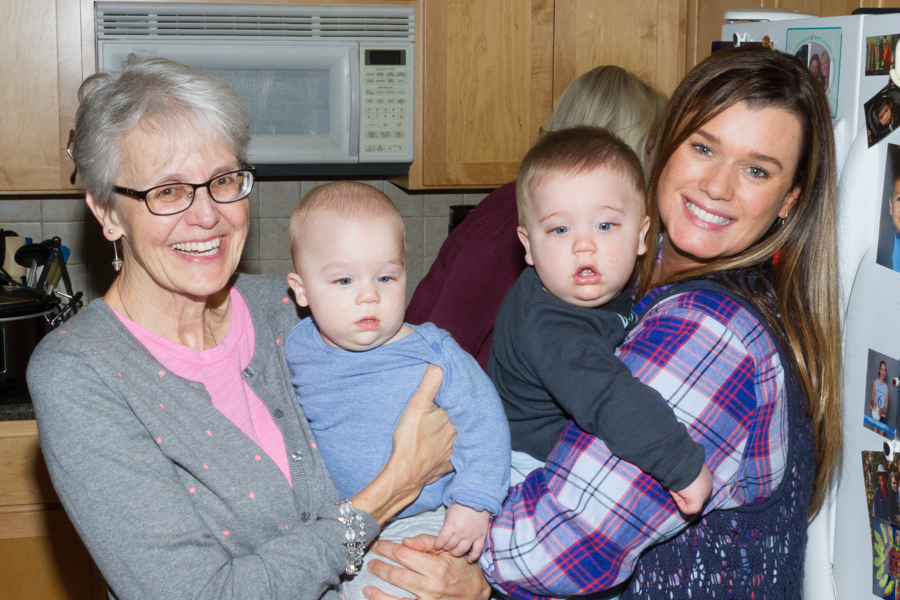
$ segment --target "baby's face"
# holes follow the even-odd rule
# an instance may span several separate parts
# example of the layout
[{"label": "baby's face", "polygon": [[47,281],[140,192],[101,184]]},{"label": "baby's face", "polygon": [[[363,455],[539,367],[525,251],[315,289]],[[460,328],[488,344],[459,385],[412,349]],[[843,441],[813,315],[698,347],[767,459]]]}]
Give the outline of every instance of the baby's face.
[{"label": "baby's face", "polygon": [[303,237],[299,260],[295,264],[296,274],[289,275],[288,279],[301,306],[309,306],[323,339],[332,347],[361,352],[394,340],[402,328],[405,311],[406,273],[401,235],[395,222],[387,216],[364,220],[344,217],[335,213],[322,211],[310,216],[302,232]]},{"label": "baby's face", "polygon": [[879,121],[882,126],[887,126],[891,122],[892,112],[891,108],[889,104],[885,104],[877,110],[877,117]]},{"label": "baby's face", "polygon": [[571,304],[588,307],[600,306],[614,299],[625,287],[632,273],[637,256],[646,252],[645,236],[650,223],[643,210],[644,199],[631,181],[617,171],[604,168],[580,174],[558,174],[544,179],[533,192],[533,203],[526,215],[526,224],[517,229],[526,251],[526,262],[535,267],[545,289],[558,298]]}]

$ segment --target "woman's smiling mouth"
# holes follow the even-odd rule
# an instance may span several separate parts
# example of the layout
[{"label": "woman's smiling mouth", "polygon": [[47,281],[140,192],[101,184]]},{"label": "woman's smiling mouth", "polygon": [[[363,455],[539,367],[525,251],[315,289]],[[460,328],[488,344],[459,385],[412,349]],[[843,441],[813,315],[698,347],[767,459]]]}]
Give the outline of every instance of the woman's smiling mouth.
[{"label": "woman's smiling mouth", "polygon": [[685,205],[687,209],[692,215],[709,224],[722,226],[730,223],[734,220],[712,214],[694,204],[689,200],[685,198]]},{"label": "woman's smiling mouth", "polygon": [[204,242],[189,242],[173,244],[171,247],[179,253],[194,256],[209,256],[215,254],[221,245],[222,241],[222,237],[218,237]]}]

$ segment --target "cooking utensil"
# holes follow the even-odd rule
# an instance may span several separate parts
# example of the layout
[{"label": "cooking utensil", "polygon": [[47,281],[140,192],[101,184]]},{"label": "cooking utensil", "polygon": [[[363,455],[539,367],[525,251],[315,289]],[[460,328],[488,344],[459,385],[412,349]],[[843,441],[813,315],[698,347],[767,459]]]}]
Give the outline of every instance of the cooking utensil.
[{"label": "cooking utensil", "polygon": [[51,248],[41,243],[27,244],[18,249],[15,254],[15,262],[18,264],[27,268],[26,283],[27,287],[34,287],[35,281],[37,275],[38,267],[43,266],[47,261],[50,254]]},{"label": "cooking utensil", "polygon": [[55,261],[46,266],[46,279],[43,290],[45,294],[53,294],[56,286],[59,281],[61,274],[61,268],[58,262]]},{"label": "cooking utensil", "polygon": [[[48,255],[39,274],[35,276],[35,280],[32,287],[40,291],[45,291],[46,282],[52,267],[55,267],[61,274],[65,263],[61,250],[61,239],[58,237],[54,237],[41,243],[42,246],[48,248]],[[58,274],[56,279],[58,282]]]},{"label": "cooking utensil", "polygon": [[36,261],[40,266],[44,264],[49,256],[51,248],[43,243],[26,244],[20,248],[15,252],[15,262],[22,266],[29,267]]}]

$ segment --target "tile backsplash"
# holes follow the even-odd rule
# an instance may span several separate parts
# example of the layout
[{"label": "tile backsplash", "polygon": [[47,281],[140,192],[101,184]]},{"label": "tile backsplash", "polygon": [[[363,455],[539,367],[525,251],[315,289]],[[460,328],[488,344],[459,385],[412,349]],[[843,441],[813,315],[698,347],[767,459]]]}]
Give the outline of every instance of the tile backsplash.
[{"label": "tile backsplash", "polygon": [[[100,226],[88,209],[81,196],[41,197],[0,199],[0,227],[38,241],[58,236],[71,251],[67,266],[75,291],[82,291],[88,301],[103,295],[113,280],[115,274],[110,264],[113,258],[112,244],[103,237]],[[325,181],[293,180],[259,180],[251,196],[250,229],[239,270],[243,272],[285,275],[292,269],[289,247],[288,224],[291,213],[302,196]],[[362,180],[387,194],[403,216],[407,234],[408,268],[407,300],[430,267],[447,235],[450,206],[460,204],[476,205],[488,192],[408,192],[385,180]]]}]

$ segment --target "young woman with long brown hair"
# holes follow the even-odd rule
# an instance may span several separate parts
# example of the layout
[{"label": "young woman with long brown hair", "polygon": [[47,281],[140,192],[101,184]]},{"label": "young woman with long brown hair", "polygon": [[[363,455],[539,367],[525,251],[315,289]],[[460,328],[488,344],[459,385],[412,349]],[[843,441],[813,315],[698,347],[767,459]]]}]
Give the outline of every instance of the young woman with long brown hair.
[{"label": "young woman with long brown hair", "polygon": [[[799,60],[758,46],[715,53],[686,76],[669,103],[658,140],[650,187],[648,261],[640,268],[637,311],[642,320],[619,349],[619,356],[640,380],[658,390],[706,452],[705,462],[713,474],[713,494],[700,519],[684,519],[658,482],[612,455],[604,443],[570,423],[545,465],[511,490],[502,514],[494,520],[481,565],[493,586],[514,597],[583,595],[623,585],[623,598],[800,598],[807,522],[818,510],[839,469],[842,446],[841,395],[841,334],[838,309],[835,156],[828,104],[822,88]],[[380,543],[375,551],[400,558],[420,573],[429,569],[420,554]],[[412,576],[409,572],[377,564],[385,578]],[[421,539],[413,547],[428,547]]]}]

